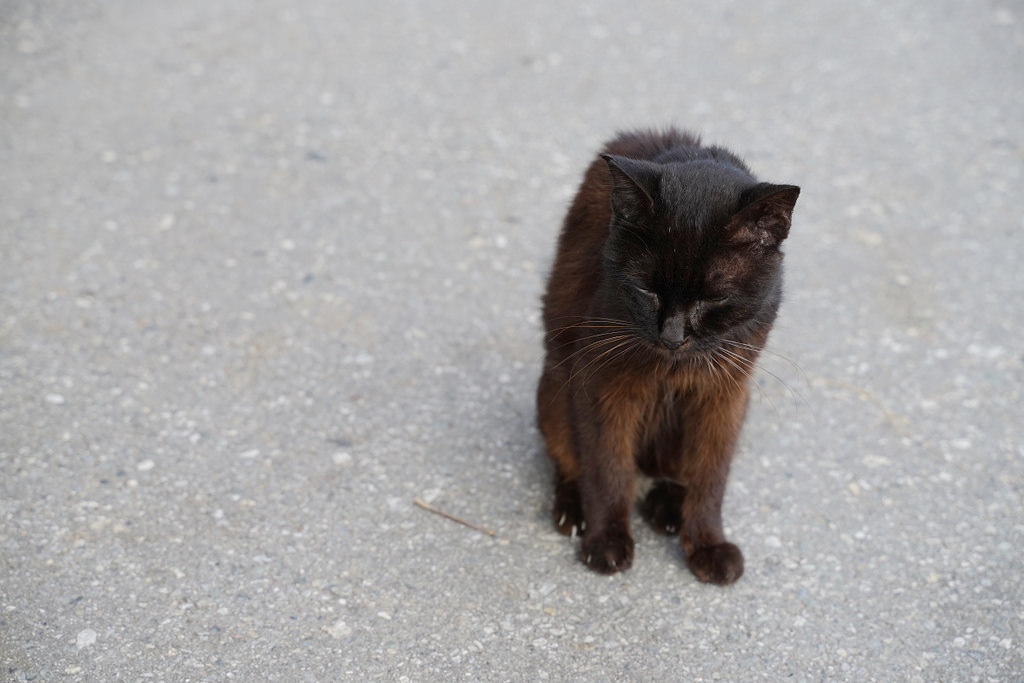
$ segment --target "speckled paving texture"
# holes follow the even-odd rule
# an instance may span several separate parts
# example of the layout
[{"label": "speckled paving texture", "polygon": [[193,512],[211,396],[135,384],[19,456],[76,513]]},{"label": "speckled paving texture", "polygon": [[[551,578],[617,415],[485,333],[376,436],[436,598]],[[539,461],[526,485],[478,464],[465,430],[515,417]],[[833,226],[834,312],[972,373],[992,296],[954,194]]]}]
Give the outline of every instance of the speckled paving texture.
[{"label": "speckled paving texture", "polygon": [[[1020,195],[1024,165],[1024,11],[1014,2],[737,3],[500,2],[17,1],[0,2],[0,677],[14,681],[655,680],[1019,681],[1024,671],[1024,395],[1024,231]],[[787,251],[788,297],[765,358],[726,499],[727,530],[746,552],[747,574],[727,590],[696,583],[674,544],[634,522],[638,551],[632,570],[610,578],[588,573],[548,518],[552,474],[534,426],[533,394],[541,357],[538,301],[561,216],[586,164],[602,141],[622,127],[670,123],[689,127],[741,154],[762,179],[803,186]],[[489,536],[415,506],[414,497],[495,532]]]}]

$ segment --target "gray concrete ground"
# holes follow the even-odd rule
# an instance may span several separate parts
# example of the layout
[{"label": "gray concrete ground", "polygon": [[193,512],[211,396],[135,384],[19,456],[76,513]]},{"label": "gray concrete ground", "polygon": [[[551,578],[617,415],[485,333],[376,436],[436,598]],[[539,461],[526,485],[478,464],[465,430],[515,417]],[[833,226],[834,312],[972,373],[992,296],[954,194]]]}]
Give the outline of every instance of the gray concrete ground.
[{"label": "gray concrete ground", "polygon": [[[1024,166],[1024,9],[1010,0],[913,2],[379,2],[6,0],[0,6],[0,656],[2,680],[835,680],[1010,681],[1024,678],[1024,441],[1022,435],[1024,232],[1019,194]],[[587,572],[548,520],[551,472],[534,425],[533,392],[541,358],[538,301],[562,212],[596,146],[619,128],[676,122],[740,153],[763,178],[804,187],[788,249],[788,298],[766,359],[725,502],[728,530],[747,555],[747,575],[727,590],[698,584],[683,566],[678,547],[635,523],[638,556],[631,571],[609,578]],[[493,538],[419,508],[414,497],[494,531]]]}]

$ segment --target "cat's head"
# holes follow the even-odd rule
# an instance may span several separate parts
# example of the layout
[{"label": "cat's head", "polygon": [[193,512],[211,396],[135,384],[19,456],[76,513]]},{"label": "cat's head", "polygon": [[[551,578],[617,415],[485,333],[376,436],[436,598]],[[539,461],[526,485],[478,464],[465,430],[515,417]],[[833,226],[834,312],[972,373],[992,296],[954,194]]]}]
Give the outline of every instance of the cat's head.
[{"label": "cat's head", "polygon": [[788,236],[793,208],[800,191],[796,186],[758,183],[737,160],[736,164],[713,154],[703,159],[664,164],[605,155],[612,181],[611,198],[613,218],[604,254],[605,277],[619,316],[628,317],[644,341],[661,352],[681,355],[711,352],[725,340],[742,341],[764,337],[775,316],[781,295],[782,255],[780,244]]}]

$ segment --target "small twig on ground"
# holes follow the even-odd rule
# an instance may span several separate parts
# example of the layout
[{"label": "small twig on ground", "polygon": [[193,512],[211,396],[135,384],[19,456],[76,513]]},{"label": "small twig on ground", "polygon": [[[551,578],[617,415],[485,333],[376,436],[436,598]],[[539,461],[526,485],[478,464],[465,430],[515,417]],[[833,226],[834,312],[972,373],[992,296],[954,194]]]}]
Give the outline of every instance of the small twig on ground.
[{"label": "small twig on ground", "polygon": [[418,506],[426,510],[473,529],[491,536],[495,536],[495,531],[482,527],[439,509],[427,503],[418,497],[414,497],[413,502]]}]

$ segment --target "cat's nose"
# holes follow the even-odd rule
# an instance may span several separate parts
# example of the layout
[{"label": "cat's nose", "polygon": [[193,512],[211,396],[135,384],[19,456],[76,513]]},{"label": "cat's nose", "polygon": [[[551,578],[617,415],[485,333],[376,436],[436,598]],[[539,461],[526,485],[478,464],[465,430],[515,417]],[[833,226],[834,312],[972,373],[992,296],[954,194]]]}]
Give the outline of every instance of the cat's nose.
[{"label": "cat's nose", "polygon": [[665,320],[660,333],[660,340],[664,346],[670,350],[674,350],[686,343],[687,339],[685,318],[679,315],[675,315]]}]

